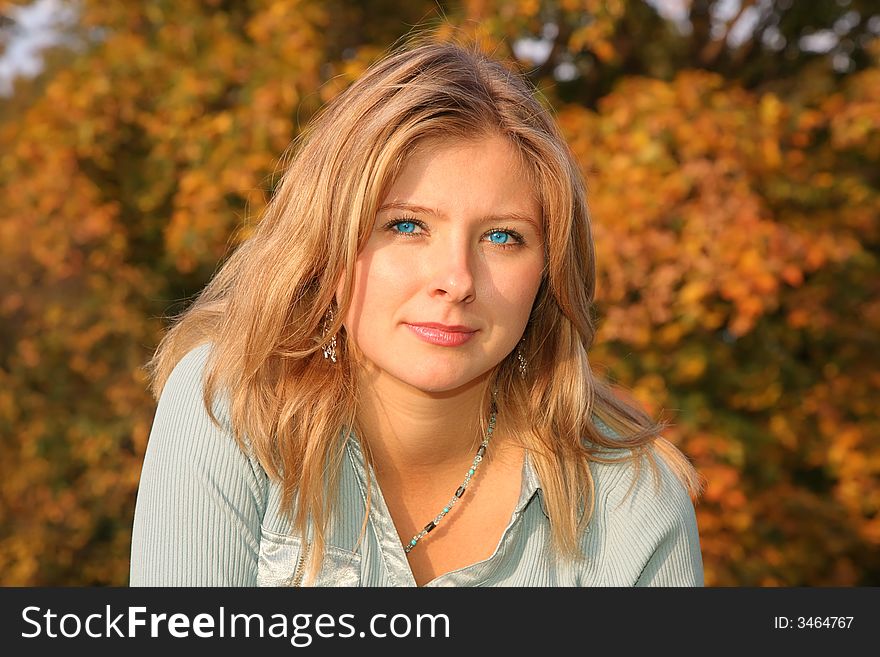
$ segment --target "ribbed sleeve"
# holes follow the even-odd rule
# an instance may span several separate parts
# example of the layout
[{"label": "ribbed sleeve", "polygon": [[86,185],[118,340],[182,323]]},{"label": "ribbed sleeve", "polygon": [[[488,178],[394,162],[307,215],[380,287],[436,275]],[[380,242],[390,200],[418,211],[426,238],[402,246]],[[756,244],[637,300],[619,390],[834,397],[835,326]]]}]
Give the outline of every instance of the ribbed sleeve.
[{"label": "ribbed sleeve", "polygon": [[137,497],[132,540],[130,582],[132,586],[251,586],[256,585],[261,521],[265,513],[268,483],[262,468],[243,453],[228,430],[228,415],[222,403],[216,402],[213,409],[223,428],[214,425],[207,414],[202,398],[202,374],[211,346],[205,344],[188,353],[173,370],[160,397],[147,448]]}]

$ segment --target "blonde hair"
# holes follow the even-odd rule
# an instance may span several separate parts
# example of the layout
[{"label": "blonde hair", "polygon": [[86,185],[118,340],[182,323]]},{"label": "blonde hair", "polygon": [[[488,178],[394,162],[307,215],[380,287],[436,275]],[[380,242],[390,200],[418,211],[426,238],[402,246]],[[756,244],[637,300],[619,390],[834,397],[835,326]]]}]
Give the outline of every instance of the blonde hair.
[{"label": "blonde hair", "polygon": [[[496,133],[508,138],[522,156],[542,207],[547,265],[521,346],[528,363],[528,377],[520,377],[513,353],[496,366],[492,380],[497,388],[498,414],[529,450],[541,482],[555,546],[562,555],[578,556],[578,538],[593,514],[594,488],[589,462],[631,459],[638,471],[644,455],[656,473],[657,454],[667,463],[694,499],[699,493],[701,480],[686,457],[660,435],[665,426],[616,396],[609,384],[593,376],[587,354],[594,340],[593,302],[596,274],[586,190],[575,161],[549,112],[534,98],[534,91],[519,75],[490,58],[455,44],[428,43],[398,50],[377,63],[322,110],[299,140],[279,187],[252,236],[239,246],[187,310],[175,318],[148,365],[154,397],[158,398],[173,368],[187,352],[205,341],[212,344],[204,381],[204,402],[213,422],[212,403],[219,390],[228,395],[230,428],[242,448],[253,455],[282,490],[282,508],[304,536],[312,520],[311,574],[319,568],[346,436],[356,427],[353,346],[347,343],[342,320],[349,308],[355,260],[370,234],[381,200],[415,147],[429,139],[473,139]],[[338,363],[323,358],[322,348],[333,333],[337,338]],[[332,324],[324,325],[340,279],[344,288]],[[597,427],[596,418],[618,434],[612,437]]]}]

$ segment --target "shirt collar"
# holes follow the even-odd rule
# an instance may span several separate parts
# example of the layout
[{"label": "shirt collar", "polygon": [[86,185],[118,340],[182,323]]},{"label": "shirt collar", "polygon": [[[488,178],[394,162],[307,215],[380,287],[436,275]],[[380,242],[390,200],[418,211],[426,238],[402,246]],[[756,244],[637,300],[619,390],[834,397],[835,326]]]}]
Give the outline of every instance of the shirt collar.
[{"label": "shirt collar", "polygon": [[547,511],[543,492],[540,481],[531,459],[530,452],[526,449],[523,464],[523,472],[521,494],[516,506],[516,512],[520,512],[526,507],[533,497],[537,496],[541,510],[545,516],[549,519],[549,515]]}]

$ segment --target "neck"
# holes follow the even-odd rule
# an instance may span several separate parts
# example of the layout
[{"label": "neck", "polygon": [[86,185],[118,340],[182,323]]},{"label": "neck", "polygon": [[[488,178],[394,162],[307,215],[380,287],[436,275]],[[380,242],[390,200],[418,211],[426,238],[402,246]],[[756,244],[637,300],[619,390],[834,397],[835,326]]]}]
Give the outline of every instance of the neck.
[{"label": "neck", "polygon": [[406,474],[413,477],[432,476],[447,468],[459,470],[471,460],[484,436],[480,423],[488,421],[488,410],[483,408],[482,401],[489,379],[488,374],[460,388],[440,393],[430,393],[415,388],[382,372],[366,371],[358,376],[358,428],[361,438],[369,447],[377,475],[381,478],[384,473]]}]

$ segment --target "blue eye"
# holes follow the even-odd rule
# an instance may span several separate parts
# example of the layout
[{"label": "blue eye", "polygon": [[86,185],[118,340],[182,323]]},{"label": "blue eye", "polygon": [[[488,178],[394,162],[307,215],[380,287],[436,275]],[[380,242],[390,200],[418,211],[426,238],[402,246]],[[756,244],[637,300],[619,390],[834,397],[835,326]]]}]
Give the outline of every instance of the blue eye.
[{"label": "blue eye", "polygon": [[494,231],[489,234],[489,239],[492,243],[499,244],[506,244],[511,236],[510,234],[504,231]]},{"label": "blue eye", "polygon": [[416,237],[422,234],[426,229],[424,223],[417,219],[413,218],[400,218],[389,221],[383,225],[383,229],[397,235],[401,235],[409,237]]},{"label": "blue eye", "polygon": [[399,221],[392,226],[397,229],[396,232],[405,233],[411,233],[415,232],[416,226],[415,222],[407,221]]}]

